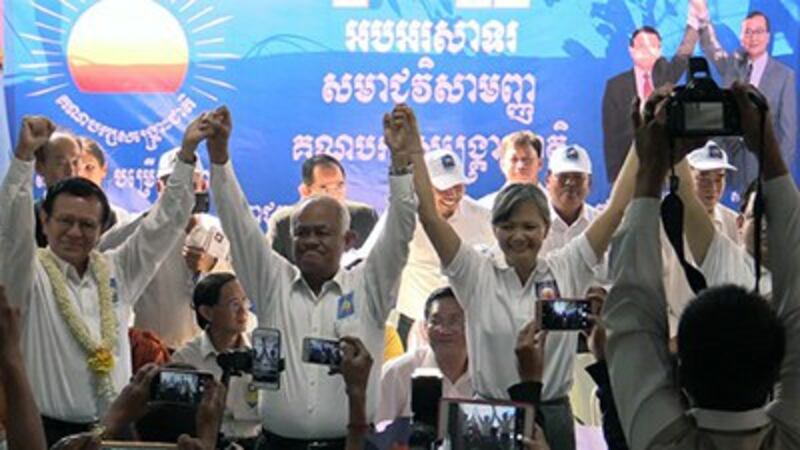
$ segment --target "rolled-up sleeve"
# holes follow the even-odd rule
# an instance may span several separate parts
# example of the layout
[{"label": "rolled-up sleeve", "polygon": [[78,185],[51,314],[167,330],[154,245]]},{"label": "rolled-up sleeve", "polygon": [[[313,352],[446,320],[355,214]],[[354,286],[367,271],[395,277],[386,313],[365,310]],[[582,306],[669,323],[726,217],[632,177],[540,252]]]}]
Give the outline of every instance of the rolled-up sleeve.
[{"label": "rolled-up sleeve", "polygon": [[611,382],[621,423],[632,449],[647,449],[657,434],[681,418],[684,413],[677,387],[673,385],[672,368],[668,347],[669,334],[667,320],[667,309],[662,278],[662,265],[659,235],[659,199],[634,199],[627,212],[622,228],[615,238],[613,245],[616,250],[611,257],[612,288],[604,305],[603,318],[609,333],[607,351]]}]

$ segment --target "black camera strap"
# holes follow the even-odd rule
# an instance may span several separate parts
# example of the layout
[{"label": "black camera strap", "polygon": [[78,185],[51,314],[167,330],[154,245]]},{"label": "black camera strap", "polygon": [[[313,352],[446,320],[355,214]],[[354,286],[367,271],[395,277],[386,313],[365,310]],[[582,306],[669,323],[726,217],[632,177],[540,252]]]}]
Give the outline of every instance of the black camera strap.
[{"label": "black camera strap", "polygon": [[661,218],[668,238],[677,256],[692,291],[696,294],[707,288],[707,283],[705,278],[700,271],[686,260],[685,253],[683,229],[684,205],[678,194],[679,180],[674,171],[674,166],[669,179],[670,183],[669,192],[662,201],[661,206]]}]

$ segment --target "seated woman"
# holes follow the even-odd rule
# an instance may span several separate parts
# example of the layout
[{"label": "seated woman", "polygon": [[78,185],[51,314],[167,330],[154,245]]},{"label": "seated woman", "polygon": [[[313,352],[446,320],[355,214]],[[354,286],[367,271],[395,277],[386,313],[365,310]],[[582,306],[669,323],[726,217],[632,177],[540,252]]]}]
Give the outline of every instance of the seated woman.
[{"label": "seated woman", "polygon": [[[386,135],[388,145],[406,147],[414,166],[416,192],[419,198],[419,218],[441,261],[443,270],[466,314],[466,332],[470,358],[470,372],[475,390],[483,398],[508,399],[507,389],[520,381],[514,356],[508,349],[514,348],[518,334],[522,327],[535,316],[537,299],[569,298],[583,298],[594,279],[594,270],[601,261],[616,228],[632,195],[634,170],[638,163],[634,152],[630,152],[607,206],[583,234],[540,259],[539,251],[548,232],[550,223],[550,210],[545,194],[535,184],[512,184],[503,189],[496,197],[491,216],[497,243],[490,251],[480,252],[464,244],[449,224],[437,214],[415,117],[408,106],[400,105],[384,120],[385,126],[405,130],[405,135],[396,132]],[[553,450],[575,449],[573,417],[567,396],[572,383],[573,361],[577,346],[578,332],[559,332],[551,335],[547,342],[542,401],[539,408],[544,420],[544,433]],[[390,138],[398,135],[406,137],[401,140]]]},{"label": "seated woman", "polygon": [[[175,352],[172,361],[194,365],[199,370],[211,372],[218,381],[222,376],[222,370],[217,363],[217,355],[232,349],[249,347],[249,340],[247,336],[248,324],[251,323],[250,302],[235,275],[228,273],[213,273],[200,280],[194,289],[193,302],[198,324],[204,332]],[[260,430],[260,421],[257,410],[258,392],[253,386],[251,375],[231,377],[227,395],[226,409],[221,430],[224,437],[230,441],[235,441],[246,449],[251,449]]]}]

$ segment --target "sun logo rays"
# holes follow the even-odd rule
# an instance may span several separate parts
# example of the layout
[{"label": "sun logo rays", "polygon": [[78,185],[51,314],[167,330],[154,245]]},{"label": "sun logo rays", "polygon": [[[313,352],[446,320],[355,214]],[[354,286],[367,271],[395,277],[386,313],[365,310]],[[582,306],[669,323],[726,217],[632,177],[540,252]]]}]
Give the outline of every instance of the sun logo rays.
[{"label": "sun logo rays", "polygon": [[213,102],[218,102],[222,91],[236,91],[237,87],[225,80],[226,64],[241,58],[238,54],[226,50],[225,25],[234,18],[230,15],[222,15],[205,0],[30,0],[34,21],[21,28],[19,35],[25,42],[30,58],[19,64],[19,69],[32,72],[36,87],[26,94],[30,98],[57,92],[73,85],[83,94],[172,94],[183,87]]}]

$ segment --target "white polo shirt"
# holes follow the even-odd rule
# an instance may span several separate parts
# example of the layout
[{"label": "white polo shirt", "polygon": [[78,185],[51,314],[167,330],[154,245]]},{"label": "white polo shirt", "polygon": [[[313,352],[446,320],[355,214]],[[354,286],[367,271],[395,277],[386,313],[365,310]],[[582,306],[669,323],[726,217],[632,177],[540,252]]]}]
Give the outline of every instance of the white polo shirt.
[{"label": "white polo shirt", "polygon": [[[755,285],[755,265],[753,257],[749,254],[743,246],[735,243],[722,233],[718,231],[714,235],[700,270],[706,278],[708,286],[715,286],[725,284],[735,284],[747,289],[752,289]],[[772,280],[771,273],[764,267],[762,261],[762,273],[759,285],[761,295],[770,298],[772,291]]]},{"label": "white polo shirt", "polygon": [[[227,394],[226,405],[221,432],[227,437],[253,437],[260,432],[261,422],[258,412],[258,391],[252,384],[252,377],[249,373],[242,376],[231,376]],[[212,373],[217,380],[221,379],[223,372],[216,359],[219,353],[214,346],[208,334],[204,332],[196,337],[172,355],[172,361],[190,364],[199,370]],[[243,332],[244,348],[249,348],[250,344],[245,334]]]},{"label": "white polo shirt", "polygon": [[[380,391],[381,395],[375,422],[390,421],[402,417],[411,417],[411,378],[414,371],[419,368],[438,368],[434,352],[429,346],[422,346],[384,364],[380,381]],[[468,370],[454,383],[445,376],[442,377],[442,396],[450,398],[471,398],[475,395]]]},{"label": "white polo shirt", "polygon": [[[440,260],[421,223],[417,220],[413,238],[410,243],[409,259],[402,273],[396,309],[401,313],[417,321],[424,318],[424,306],[427,298],[434,290],[445,286],[449,283],[441,271]],[[487,246],[492,244],[495,240],[491,224],[491,213],[472,198],[464,196],[452,216],[447,221],[466,245],[474,246],[478,245]],[[367,240],[358,253],[362,255],[367,255],[386,226],[386,215],[384,212]]]},{"label": "white polo shirt", "polygon": [[[0,192],[0,272],[0,283],[5,284],[9,300],[22,312],[22,348],[35,399],[42,414],[55,419],[76,422],[97,421],[99,401],[95,389],[95,378],[88,366],[86,353],[73,336],[61,315],[49,277],[36,255],[34,228],[32,184],[34,163],[13,158]],[[118,392],[129,382],[131,375],[131,355],[127,326],[133,304],[155,274],[168,249],[179,239],[189,218],[193,202],[191,183],[193,169],[191,165],[178,162],[174,176],[170,177],[167,190],[156,206],[133,235],[122,245],[104,253],[110,269],[114,291],[114,308],[118,325],[117,345],[114,349],[115,363],[111,375],[114,388]],[[57,265],[65,274],[72,302],[95,340],[100,338],[100,311],[97,281],[89,270],[81,277],[72,265],[56,257]]]},{"label": "white polo shirt", "polygon": [[302,362],[302,341],[307,336],[335,339],[350,335],[360,337],[374,360],[367,391],[367,409],[370,420],[374,417],[379,393],[379,378],[384,346],[384,323],[396,300],[393,291],[399,282],[402,269],[408,259],[409,245],[414,230],[417,205],[412,175],[390,176],[390,195],[386,227],[366,260],[350,270],[340,269],[332,279],[324,283],[318,296],[308,287],[298,268],[271,249],[251,211],[229,162],[224,165],[212,165],[211,182],[223,228],[231,243],[232,261],[240,282],[253,302],[260,327],[277,328],[281,333],[286,369],[281,375],[281,388],[276,391],[261,391],[260,410],[264,427],[271,432],[287,438],[308,439],[340,438],[345,436],[348,416],[345,386],[341,376],[329,376],[327,367]]},{"label": "white polo shirt", "polygon": [[573,239],[581,235],[589,226],[599,213],[599,211],[591,205],[584,203],[577,219],[571,224],[567,224],[556,211],[550,202],[550,209],[551,225],[546,238],[542,244],[540,251],[540,255],[544,256],[553,250],[564,246]]},{"label": "white polo shirt", "polygon": [[[470,374],[476,391],[482,398],[509,399],[506,389],[519,382],[514,351],[518,333],[523,326],[535,316],[535,301],[542,288],[553,288],[562,298],[582,298],[594,279],[593,269],[599,262],[584,233],[564,247],[540,258],[534,271],[525,283],[521,283],[514,269],[507,265],[497,246],[483,253],[462,244],[455,257],[444,270],[465,312],[468,350],[470,357]],[[558,399],[567,395],[572,383],[573,366],[578,337],[578,332],[553,332],[548,335],[542,397],[545,401]]]}]

